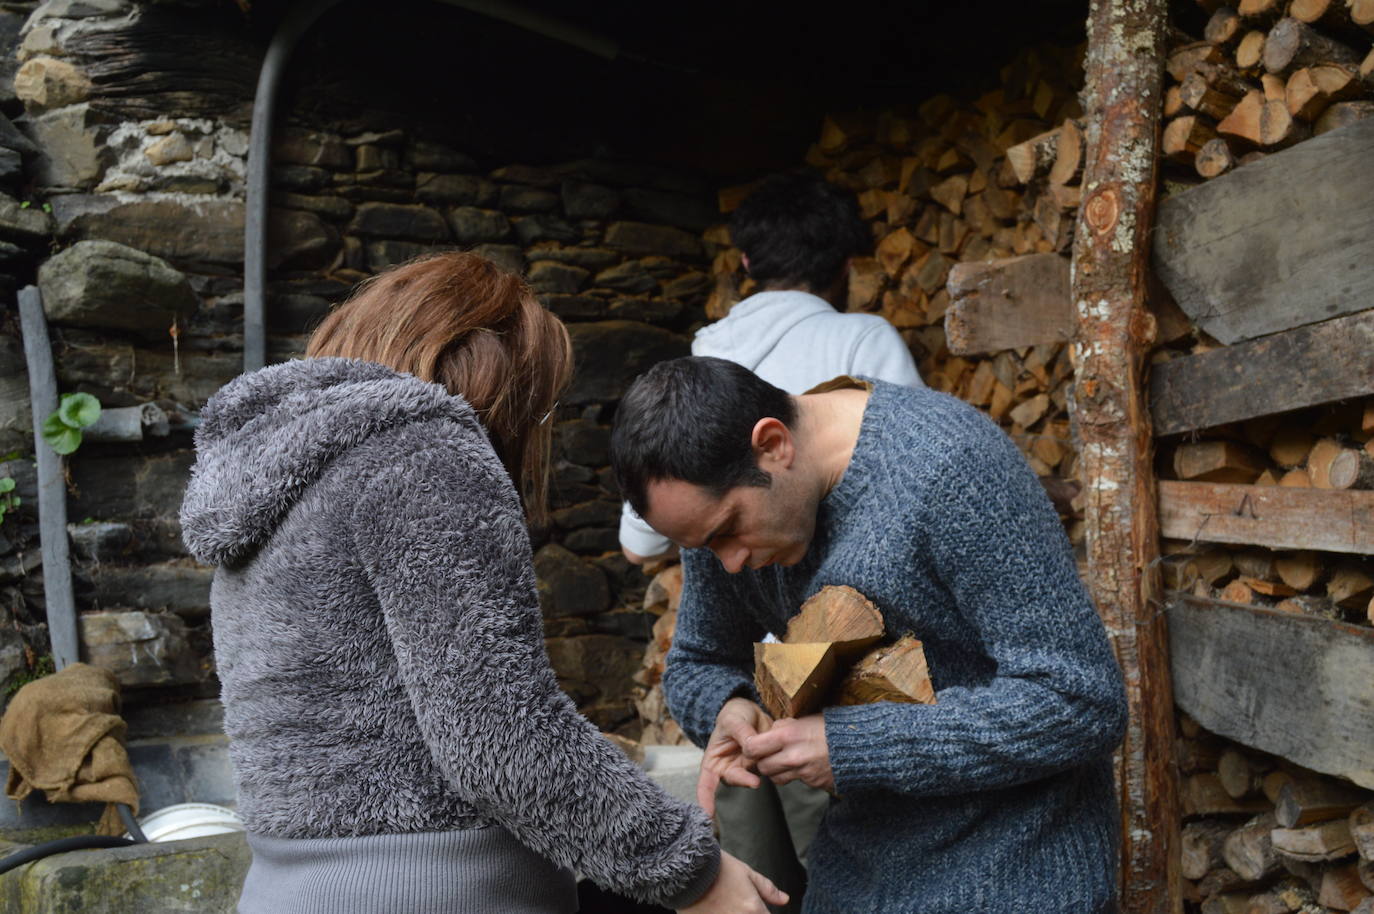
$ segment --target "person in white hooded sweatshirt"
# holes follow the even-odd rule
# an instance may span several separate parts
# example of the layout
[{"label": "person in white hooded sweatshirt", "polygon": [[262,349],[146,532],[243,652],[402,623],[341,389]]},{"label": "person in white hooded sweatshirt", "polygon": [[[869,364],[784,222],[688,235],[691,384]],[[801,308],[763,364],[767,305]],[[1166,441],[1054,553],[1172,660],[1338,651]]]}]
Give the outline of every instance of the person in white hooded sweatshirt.
[{"label": "person in white hooded sweatshirt", "polygon": [[[851,259],[869,252],[873,238],[852,194],[811,174],[790,173],[765,178],[735,212],[731,221],[732,241],[741,249],[745,268],[761,290],[734,305],[726,317],[697,331],[691,349],[693,356],[710,356],[734,361],[794,396],[841,375],[860,375],[907,386],[922,386],[914,360],[897,330],[880,315],[838,312],[830,302],[844,301]],[[722,786],[716,799],[722,846],[766,876],[793,896],[787,911],[799,910],[804,882],[805,852],[824,812],[827,794],[796,781],[779,788],[764,780],[759,789]],[[619,535],[625,557],[635,564],[676,554],[676,547],[624,504]]]}]

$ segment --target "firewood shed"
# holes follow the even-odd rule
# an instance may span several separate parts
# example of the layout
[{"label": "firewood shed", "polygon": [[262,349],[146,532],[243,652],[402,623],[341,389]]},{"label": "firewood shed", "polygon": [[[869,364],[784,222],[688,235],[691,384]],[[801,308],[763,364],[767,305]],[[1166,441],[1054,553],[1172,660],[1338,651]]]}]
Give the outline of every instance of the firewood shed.
[{"label": "firewood shed", "polygon": [[[687,351],[691,333],[751,290],[724,222],[762,174],[807,165],[855,192],[875,234],[875,255],[855,262],[845,306],[889,319],[908,342],[927,383],[981,407],[1019,444],[1062,516],[1126,676],[1132,721],[1116,762],[1122,807],[1122,909],[1133,914],[1374,911],[1374,246],[1374,2],[1370,0],[1056,0],[1039,4],[853,4],[842,21],[707,2],[694,11],[625,2],[527,4],[541,31],[428,0],[375,6],[344,0],[303,33],[282,81],[261,215],[247,211],[255,89],[264,54],[291,1],[57,0],[0,9],[0,44],[15,90],[0,100],[0,278],[7,300],[0,352],[0,688],[36,675],[53,649],[36,528],[33,417],[12,292],[32,283],[43,293],[58,392],[90,392],[109,410],[162,417],[110,436],[95,430],[65,462],[73,589],[82,657],[117,674],[137,724],[136,767],[159,771],[144,806],[233,795],[183,795],[181,784],[228,784],[208,618],[209,573],[184,554],[176,519],[200,406],[252,356],[277,361],[299,355],[310,328],[361,279],[428,249],[464,246],[521,272],[571,330],[579,373],[555,415],[554,523],[532,533],[548,651],[563,686],[602,730],[645,743],[680,742],[657,683],[676,605],[672,570],[650,580],[620,558],[606,444],[617,400],[639,370]],[[63,821],[30,803],[0,810],[0,831]],[[245,278],[244,227],[259,218],[266,231],[259,276]],[[244,327],[255,295],[264,308],[258,341]]]}]

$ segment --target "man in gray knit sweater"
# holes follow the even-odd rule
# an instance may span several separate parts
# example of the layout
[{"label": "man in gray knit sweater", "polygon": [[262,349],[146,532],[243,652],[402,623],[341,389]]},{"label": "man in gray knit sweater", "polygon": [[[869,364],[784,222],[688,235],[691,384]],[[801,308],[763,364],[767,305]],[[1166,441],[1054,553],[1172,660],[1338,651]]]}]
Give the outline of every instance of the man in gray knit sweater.
[{"label": "man in gray knit sweater", "polygon": [[[1119,669],[1075,566],[1064,531],[1042,488],[1011,441],[989,419],[958,399],[926,389],[840,379],[795,398],[723,359],[687,358],[662,363],[637,380],[618,408],[611,455],[622,492],[649,523],[684,548],[685,584],[663,683],[670,709],[689,736],[707,750],[699,796],[708,809],[717,780],[744,786],[800,780],[835,794],[813,846],[805,912],[1077,914],[1114,911],[1118,827],[1109,754],[1124,732],[1126,707]],[[829,583],[853,586],[879,606],[889,633],[912,632],[923,641],[938,699],[936,705],[873,704],[834,708],[799,719],[771,721],[759,706],[752,682],[752,645],[768,632],[779,634],[804,600]]]}]

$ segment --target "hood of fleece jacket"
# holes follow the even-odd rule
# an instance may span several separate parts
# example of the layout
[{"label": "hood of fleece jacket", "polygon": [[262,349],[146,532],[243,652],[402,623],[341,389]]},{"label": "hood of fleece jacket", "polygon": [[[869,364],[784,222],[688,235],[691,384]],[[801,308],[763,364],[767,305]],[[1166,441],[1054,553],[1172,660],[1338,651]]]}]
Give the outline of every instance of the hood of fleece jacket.
[{"label": "hood of fleece jacket", "polygon": [[197,560],[210,564],[231,564],[250,555],[268,539],[304,491],[321,476],[332,460],[374,435],[403,425],[443,418],[481,430],[476,414],[465,401],[442,388],[377,364],[352,359],[322,358],[298,360],[269,367],[235,378],[207,402],[195,437],[196,459],[180,514],[184,541]]},{"label": "hood of fleece jacket", "polygon": [[798,290],[775,290],[756,293],[735,304],[724,319],[699,329],[694,337],[693,354],[708,354],[735,362],[753,371],[773,352],[778,343],[800,323],[818,315],[837,315],[835,309],[823,299],[811,293]]}]

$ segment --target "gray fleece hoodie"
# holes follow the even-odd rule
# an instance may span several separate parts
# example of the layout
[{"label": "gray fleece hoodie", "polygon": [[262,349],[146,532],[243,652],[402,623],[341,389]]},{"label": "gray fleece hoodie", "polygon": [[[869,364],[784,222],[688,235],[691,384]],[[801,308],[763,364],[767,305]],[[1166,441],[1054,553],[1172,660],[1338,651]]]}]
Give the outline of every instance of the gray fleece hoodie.
[{"label": "gray fleece hoodie", "polygon": [[[695,901],[713,882],[720,855],[703,812],[670,798],[596,731],[558,687],[544,648],[528,538],[518,497],[470,406],[442,388],[374,364],[345,359],[311,359],[274,366],[237,378],[209,400],[196,436],[197,458],[181,513],[185,542],[198,559],[218,566],[211,594],[215,646],[240,803],[255,854],[241,911],[409,910],[434,912],[567,910],[571,869],[635,898],[676,907]],[[557,881],[559,889],[530,898],[531,885]]]}]

